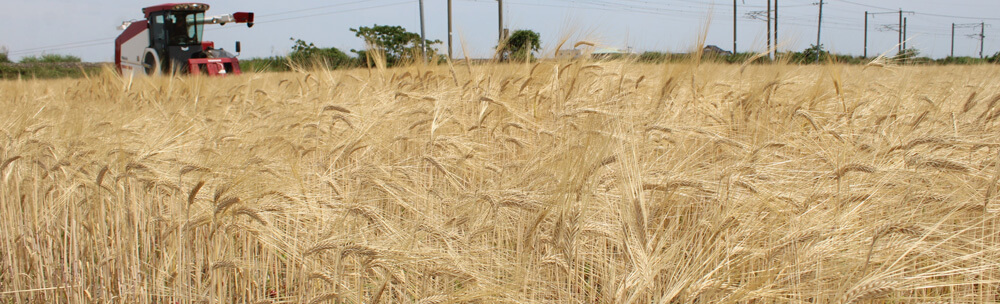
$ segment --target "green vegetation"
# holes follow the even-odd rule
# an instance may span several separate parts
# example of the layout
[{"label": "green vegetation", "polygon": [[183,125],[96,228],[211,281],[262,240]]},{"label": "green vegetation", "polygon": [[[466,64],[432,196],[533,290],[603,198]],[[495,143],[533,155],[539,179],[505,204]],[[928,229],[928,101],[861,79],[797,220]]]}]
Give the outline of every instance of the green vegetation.
[{"label": "green vegetation", "polygon": [[[274,72],[291,71],[298,68],[309,69],[335,69],[374,65],[374,58],[384,58],[387,67],[405,65],[420,57],[420,34],[408,32],[402,26],[376,25],[369,27],[350,28],[358,37],[365,39],[376,50],[377,57],[368,56],[371,49],[350,51],[358,55],[356,58],[334,47],[325,48],[317,46],[313,43],[290,37],[294,44],[290,53],[286,56],[259,57],[240,60],[241,70],[245,72]],[[99,72],[104,64],[82,63],[81,58],[72,55],[52,54],[24,57],[15,64],[9,57],[7,48],[0,45],[0,79],[81,77],[86,74]],[[776,60],[753,53],[724,54],[708,52],[703,54],[702,60],[709,62],[740,64],[750,61],[755,64],[771,63],[775,61],[793,64],[808,64],[823,63],[832,62],[844,64],[869,64],[875,57],[868,58],[832,53],[824,49],[822,45],[812,45],[799,52],[779,52]],[[919,49],[909,48],[886,60],[894,64],[949,65],[1000,64],[1000,52],[984,58],[966,57],[949,57],[938,59],[921,57]],[[501,60],[523,61],[527,59],[536,59],[534,54],[540,50],[540,34],[531,30],[518,30],[512,33],[500,54]],[[666,63],[683,62],[691,59],[694,53],[676,53],[648,51],[638,55],[614,55],[601,58],[608,60],[625,59],[648,63]],[[440,44],[441,40],[426,40],[433,63],[443,63],[443,56],[437,55],[431,45]]]},{"label": "green vegetation", "polygon": [[[765,56],[757,57],[758,53],[738,53],[730,55],[704,54],[703,60],[724,63],[743,63],[753,59],[752,63],[786,62],[792,64],[812,64],[833,62],[843,64],[868,64],[877,58],[832,53],[826,50],[821,46],[812,45],[800,52],[778,52],[776,61]],[[962,57],[949,57],[938,59],[920,56],[920,50],[913,48],[909,48],[891,57],[886,59],[895,64],[932,65],[966,65],[996,63],[1000,63],[1000,52],[990,57],[984,58]],[[690,59],[693,54],[685,53],[650,52],[645,52],[638,56],[638,61],[652,63],[682,62]]]},{"label": "green vegetation", "polygon": [[75,78],[82,77],[86,74],[93,75],[91,74],[99,73],[106,64],[92,63],[54,63],[32,64],[20,64],[0,63],[0,79],[33,78],[41,79],[70,77]]},{"label": "green vegetation", "polygon": [[539,51],[541,43],[539,34],[531,30],[517,30],[510,36],[500,53],[502,59],[520,61],[530,60],[534,58],[533,52]]},{"label": "green vegetation", "polygon": [[[276,56],[241,60],[241,70],[253,72],[288,71],[298,68],[310,69],[314,68],[331,69],[357,67],[363,65],[374,65],[374,55],[378,54],[378,58],[384,58],[387,66],[397,66],[412,62],[420,56],[420,38],[419,34],[408,32],[401,26],[374,25],[373,27],[363,27],[349,29],[358,37],[362,38],[369,43],[370,47],[378,49],[369,56],[371,49],[363,50],[349,50],[358,56],[353,57],[334,47],[326,48],[318,47],[313,43],[294,38],[290,38],[294,43],[292,50],[287,56]],[[442,58],[436,54],[430,45],[442,43],[440,40],[426,40],[431,58],[437,58],[436,62],[440,62]]]},{"label": "green vegetation", "polygon": [[908,48],[898,52],[897,53],[896,58],[903,60],[913,60],[919,58],[920,53],[918,49],[912,48]]},{"label": "green vegetation", "polygon": [[81,62],[81,59],[78,57],[70,55],[52,54],[44,54],[40,56],[29,56],[23,57],[20,61],[20,63],[76,63]]},{"label": "green vegetation", "polygon": [[[363,38],[369,45],[369,50],[356,50],[352,49],[351,51],[357,54],[359,59],[369,65],[375,61],[372,61],[375,57],[370,56],[369,52],[374,48],[384,56],[386,66],[394,66],[414,61],[421,56],[421,38],[419,34],[408,32],[402,26],[396,26],[378,25],[376,24],[371,27],[367,27],[351,28],[350,31],[354,32],[358,38]],[[434,44],[440,44],[441,40],[425,40],[429,57],[434,58],[438,57],[432,46]]]},{"label": "green vegetation", "polygon": [[0,79],[31,78],[51,78],[74,77],[81,77],[87,74],[93,74],[99,72],[104,64],[88,63],[82,63],[80,58],[72,55],[48,54],[37,56],[30,56],[24,57],[17,63],[13,63],[8,56],[7,48],[0,46]]},{"label": "green vegetation", "polygon": [[981,64],[990,63],[989,59],[985,59],[970,57],[948,57],[936,60],[935,61],[936,63],[941,64],[962,65]]},{"label": "green vegetation", "polygon": [[359,60],[350,56],[334,47],[326,48],[317,47],[314,43],[308,42],[293,37],[289,39],[295,42],[292,48],[292,52],[287,56],[276,56],[241,60],[241,70],[252,72],[261,72],[290,71],[294,68],[304,68],[309,69],[314,68],[331,69],[355,67],[359,65]]},{"label": "green vegetation", "polygon": [[831,55],[829,52],[824,49],[822,44],[817,45],[812,45],[801,52],[790,52],[785,54],[785,56],[789,56],[790,62],[799,63],[804,63],[821,62],[821,60],[825,59]]},{"label": "green vegetation", "polygon": [[321,48],[317,47],[312,43],[308,43],[302,40],[292,38],[296,44],[292,47],[292,51],[289,55],[289,59],[295,63],[306,66],[310,66],[323,65],[324,67],[333,68],[345,66],[356,66],[358,61],[336,48]]},{"label": "green vegetation", "polygon": [[[739,53],[728,55],[722,55],[710,53],[705,53],[702,59],[704,61],[725,63],[740,64],[748,61],[752,59],[752,63],[764,63],[771,62],[767,57],[756,57],[757,53]],[[674,53],[647,51],[638,56],[639,62],[656,63],[672,63],[689,61],[694,54],[688,53]]]},{"label": "green vegetation", "polygon": [[992,56],[988,58],[989,62],[994,63],[1000,63],[1000,52],[997,52]]},{"label": "green vegetation", "polygon": [[277,71],[281,71],[286,69],[286,65],[287,59],[279,56],[273,56],[271,57],[259,57],[244,59],[239,59],[241,71],[245,73],[250,72]]},{"label": "green vegetation", "polygon": [[279,56],[273,56],[271,57],[261,57],[245,59],[240,59],[240,63],[241,71],[245,73],[248,72],[276,72],[291,71],[291,62],[287,57]]}]

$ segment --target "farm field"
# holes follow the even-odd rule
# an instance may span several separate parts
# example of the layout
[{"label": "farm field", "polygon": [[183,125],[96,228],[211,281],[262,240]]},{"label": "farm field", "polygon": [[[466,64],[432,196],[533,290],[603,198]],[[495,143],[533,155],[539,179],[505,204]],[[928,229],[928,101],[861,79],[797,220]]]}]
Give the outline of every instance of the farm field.
[{"label": "farm field", "polygon": [[994,66],[733,65],[689,63],[657,65],[618,61],[564,61],[523,64],[454,65],[248,74],[228,78],[174,77],[124,79],[109,70],[80,79],[0,81],[0,245],[0,303],[693,303],[823,303],[1000,302],[1000,74]]}]

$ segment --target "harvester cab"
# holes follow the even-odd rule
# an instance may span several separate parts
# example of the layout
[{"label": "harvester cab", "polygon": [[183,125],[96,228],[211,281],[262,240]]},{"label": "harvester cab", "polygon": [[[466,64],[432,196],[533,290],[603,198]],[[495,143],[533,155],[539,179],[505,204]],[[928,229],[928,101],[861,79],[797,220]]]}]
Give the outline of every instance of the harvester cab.
[{"label": "harvester cab", "polygon": [[[144,20],[124,22],[119,29],[124,30],[116,39],[116,66],[121,74],[152,74],[173,72],[194,74],[199,73],[211,75],[240,74],[239,61],[234,54],[223,49],[216,49],[213,42],[202,40],[204,24],[246,23],[249,28],[253,26],[254,16],[253,12],[242,12],[226,15],[206,17],[205,12],[209,9],[209,5],[201,3],[170,3],[143,8]],[[237,41],[235,50],[238,54],[241,46]]]}]

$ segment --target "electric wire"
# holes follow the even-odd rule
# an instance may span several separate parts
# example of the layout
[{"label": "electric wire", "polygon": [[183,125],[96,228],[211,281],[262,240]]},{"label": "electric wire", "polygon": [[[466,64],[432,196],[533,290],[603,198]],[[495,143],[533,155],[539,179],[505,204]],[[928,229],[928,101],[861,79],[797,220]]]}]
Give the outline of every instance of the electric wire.
[{"label": "electric wire", "polygon": [[[105,45],[112,42],[117,36],[103,38],[35,47],[11,51],[10,50],[9,55],[18,56],[42,53],[48,51],[72,49]],[[263,24],[305,18],[325,15],[329,15],[394,6],[411,3],[414,0],[407,0],[386,4],[320,13],[315,13],[298,16],[269,20],[265,19],[262,21],[255,22],[255,24]],[[314,11],[320,9],[369,2],[374,2],[380,0],[368,0],[364,1],[357,1],[346,3],[313,7],[305,9],[299,9],[268,14],[258,15],[254,17],[268,17],[306,11]],[[231,29],[235,27],[206,28],[205,31],[213,31]]]},{"label": "electric wire", "polygon": [[[688,20],[702,20],[705,14],[732,14],[732,10],[729,6],[692,0],[674,0],[672,4],[643,0],[622,0],[618,1],[596,0],[559,0],[559,5],[549,1],[541,3],[510,1],[511,4],[528,6],[611,11],[637,13],[667,16]],[[412,3],[416,0],[407,0],[347,9],[316,13],[316,11],[365,3],[384,2],[383,0],[364,0],[311,7],[257,15],[259,24],[273,23],[312,17],[337,14],[403,5]],[[33,54],[47,51],[79,48],[104,45],[116,37],[103,38],[35,47],[12,51],[8,54],[15,55]],[[815,18],[790,15],[787,10],[780,24],[795,27],[814,27]],[[908,32],[918,35],[951,36],[943,31],[950,31],[950,27],[935,28],[922,26],[908,26]],[[895,9],[847,0],[826,0],[835,3],[839,2],[851,5],[885,11],[869,13],[873,15],[895,14]],[[1000,18],[964,16],[921,12],[910,12],[915,15],[943,18],[991,20],[1000,20]],[[862,25],[836,21],[825,21],[823,27],[840,30],[863,30]],[[814,6],[814,3],[785,4],[781,8],[797,8]],[[858,13],[836,6],[827,8],[840,13]],[[495,3],[495,0],[461,0],[468,2]],[[762,5],[744,4],[740,6],[744,8],[762,8]],[[204,29],[206,31],[226,30],[234,27]],[[294,16],[275,19],[269,18],[290,14]],[[312,12],[308,14],[296,14],[303,12]],[[679,5],[675,2],[684,3]]]}]

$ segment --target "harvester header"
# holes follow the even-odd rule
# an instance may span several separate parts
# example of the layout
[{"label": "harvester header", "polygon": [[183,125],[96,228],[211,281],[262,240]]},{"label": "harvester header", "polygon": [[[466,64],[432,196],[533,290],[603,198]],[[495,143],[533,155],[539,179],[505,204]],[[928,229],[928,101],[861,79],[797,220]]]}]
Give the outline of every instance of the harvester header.
[{"label": "harvester header", "polygon": [[[240,74],[239,63],[235,55],[220,48],[216,49],[213,42],[202,40],[204,24],[246,23],[248,27],[253,27],[254,17],[253,12],[238,12],[231,14],[206,17],[205,13],[211,6],[203,3],[168,3],[142,8],[146,20],[125,21],[119,29],[124,30],[116,40],[116,66],[121,74],[153,74],[169,72],[188,73],[202,73],[210,75]],[[235,52],[240,53],[240,43],[236,42]]]}]

